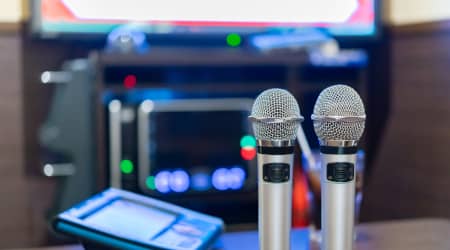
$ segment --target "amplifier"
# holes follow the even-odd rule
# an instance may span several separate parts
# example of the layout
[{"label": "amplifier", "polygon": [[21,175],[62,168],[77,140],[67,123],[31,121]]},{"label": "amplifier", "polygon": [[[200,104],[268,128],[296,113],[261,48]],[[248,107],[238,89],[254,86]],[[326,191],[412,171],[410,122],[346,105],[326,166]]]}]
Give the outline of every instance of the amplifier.
[{"label": "amplifier", "polygon": [[240,98],[223,98],[215,99],[144,100],[136,105],[121,102],[118,98],[111,100],[107,106],[108,111],[109,157],[109,183],[111,187],[121,188],[169,200],[175,200],[188,197],[203,197],[237,193],[255,193],[257,188],[256,147],[256,140],[251,134],[248,118],[252,103],[252,99]]}]

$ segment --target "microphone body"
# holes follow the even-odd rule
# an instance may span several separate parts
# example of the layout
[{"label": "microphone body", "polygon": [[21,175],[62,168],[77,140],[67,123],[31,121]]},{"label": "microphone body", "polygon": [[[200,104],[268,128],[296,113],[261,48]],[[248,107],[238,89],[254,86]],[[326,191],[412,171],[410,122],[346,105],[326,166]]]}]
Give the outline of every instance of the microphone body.
[{"label": "microphone body", "polygon": [[355,170],[356,154],[352,153],[346,154],[339,152],[339,148],[335,148],[336,152],[332,153],[328,152],[321,152],[321,186],[322,208],[321,213],[322,223],[321,227],[322,231],[322,250],[349,250],[353,249],[355,202]]},{"label": "microphone body", "polygon": [[258,223],[259,241],[260,250],[290,250],[290,236],[292,212],[292,189],[293,157],[293,146],[291,147],[278,148],[287,153],[275,154],[267,154],[260,146],[257,154],[258,168],[258,207],[259,219]]},{"label": "microphone body", "polygon": [[314,111],[311,117],[313,121],[314,129],[320,143],[321,161],[321,197],[322,201],[321,214],[321,225],[322,235],[321,250],[352,250],[354,238],[355,198],[355,165],[356,161],[357,145],[364,131],[366,117],[364,105],[358,93],[351,87],[344,85],[334,85],[323,90],[320,94],[314,107]]},{"label": "microphone body", "polygon": [[252,122],[253,131],[257,140],[258,192],[258,215],[259,249],[264,250],[290,250],[290,236],[292,212],[292,183],[294,146],[298,129],[303,118],[300,114],[300,109],[297,102],[292,94],[285,90],[274,88],[262,92],[256,99],[253,105],[251,114],[249,118]]}]

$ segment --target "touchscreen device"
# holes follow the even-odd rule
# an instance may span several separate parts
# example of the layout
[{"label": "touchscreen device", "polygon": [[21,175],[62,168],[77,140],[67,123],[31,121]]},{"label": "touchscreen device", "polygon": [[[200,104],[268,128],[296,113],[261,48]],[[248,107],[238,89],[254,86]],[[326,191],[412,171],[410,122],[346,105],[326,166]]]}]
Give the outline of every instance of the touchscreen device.
[{"label": "touchscreen device", "polygon": [[200,213],[148,197],[117,189],[110,188],[63,212],[56,217],[53,222],[53,227],[55,231],[61,232],[78,238],[82,241],[92,242],[113,248],[124,249],[178,249],[182,250],[195,249],[206,249],[213,244],[223,230],[224,225],[221,219]]}]

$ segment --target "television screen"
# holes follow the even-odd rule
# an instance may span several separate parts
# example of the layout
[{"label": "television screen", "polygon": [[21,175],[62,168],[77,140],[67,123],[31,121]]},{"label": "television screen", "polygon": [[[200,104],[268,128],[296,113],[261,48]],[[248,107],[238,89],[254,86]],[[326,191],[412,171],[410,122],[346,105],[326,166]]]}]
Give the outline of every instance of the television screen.
[{"label": "television screen", "polygon": [[41,34],[82,33],[104,34],[121,25],[130,23],[140,25],[146,33],[153,34],[207,34],[236,32],[242,34],[304,27],[309,28],[321,28],[336,36],[373,36],[376,32],[376,0],[241,0],[212,1],[206,0],[65,0],[40,0],[35,2],[33,13],[35,29]]}]

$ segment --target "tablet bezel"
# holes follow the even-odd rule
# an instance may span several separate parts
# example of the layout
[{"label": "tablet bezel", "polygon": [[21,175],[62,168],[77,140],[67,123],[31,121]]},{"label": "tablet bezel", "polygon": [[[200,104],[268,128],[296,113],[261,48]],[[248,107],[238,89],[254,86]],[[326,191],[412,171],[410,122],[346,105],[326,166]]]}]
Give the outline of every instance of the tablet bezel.
[{"label": "tablet bezel", "polygon": [[184,208],[172,204],[129,192],[113,188],[111,188],[102,192],[59,214],[53,221],[53,230],[66,233],[84,240],[96,242],[114,247],[118,247],[122,249],[127,246],[133,249],[146,249],[150,247],[153,249],[167,249],[167,246],[155,241],[155,237],[145,242],[137,239],[132,239],[96,228],[89,225],[83,221],[83,217],[99,212],[109,204],[118,200],[124,200],[167,213],[175,215],[176,219],[167,227],[160,232],[163,232],[182,219],[186,218],[191,219],[198,219],[210,223],[215,228],[203,236],[198,238],[201,240],[200,249],[204,248],[216,240],[224,229],[224,225],[222,220],[218,218],[203,214]]}]

